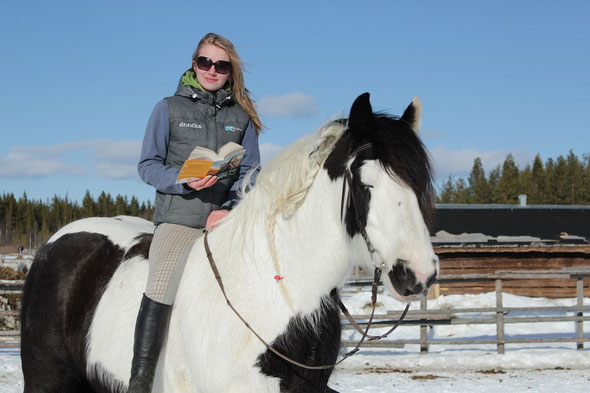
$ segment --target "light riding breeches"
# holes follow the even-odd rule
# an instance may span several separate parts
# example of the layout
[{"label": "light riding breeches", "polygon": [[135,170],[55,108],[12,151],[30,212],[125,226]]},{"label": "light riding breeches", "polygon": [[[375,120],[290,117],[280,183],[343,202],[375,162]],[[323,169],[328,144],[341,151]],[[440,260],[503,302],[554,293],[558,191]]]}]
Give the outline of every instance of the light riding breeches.
[{"label": "light riding breeches", "polygon": [[176,224],[162,223],[156,227],[149,252],[149,272],[145,295],[149,298],[160,303],[171,305],[173,304],[183,271],[186,264],[188,254],[196,240],[203,235],[203,229],[198,228],[194,228]]}]

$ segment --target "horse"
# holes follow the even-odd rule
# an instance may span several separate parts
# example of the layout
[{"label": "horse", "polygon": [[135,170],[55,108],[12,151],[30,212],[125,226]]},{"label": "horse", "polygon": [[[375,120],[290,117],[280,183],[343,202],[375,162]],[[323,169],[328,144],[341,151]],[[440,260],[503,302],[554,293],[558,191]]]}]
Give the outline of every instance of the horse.
[{"label": "horse", "polygon": [[[229,299],[247,323],[276,350],[306,365],[332,365],[339,357],[341,329],[337,295],[352,267],[361,263],[372,269],[374,263],[383,269],[383,283],[399,299],[408,303],[424,296],[439,274],[439,262],[430,242],[428,221],[433,205],[432,173],[428,153],[417,134],[421,116],[420,100],[414,98],[401,117],[373,112],[368,92],[355,99],[348,118],[326,122],[318,130],[284,149],[260,172],[255,186],[243,191],[242,200],[208,236],[208,244]],[[120,216],[112,218],[88,218],[70,223],[53,235],[37,254],[24,284],[21,315],[21,354],[25,393],[52,392],[125,393],[130,373],[135,320],[148,276],[148,252],[154,229],[153,223],[139,218]],[[333,369],[309,370],[289,363],[264,346],[228,306],[206,256],[202,235],[190,250],[171,316],[168,333],[159,358],[152,392],[222,393],[335,392],[327,384]]]}]

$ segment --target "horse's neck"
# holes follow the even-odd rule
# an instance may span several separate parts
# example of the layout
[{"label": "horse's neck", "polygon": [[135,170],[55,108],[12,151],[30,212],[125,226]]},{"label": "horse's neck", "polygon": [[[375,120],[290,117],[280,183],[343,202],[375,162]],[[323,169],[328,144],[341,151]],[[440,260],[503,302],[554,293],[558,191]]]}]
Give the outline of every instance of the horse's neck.
[{"label": "horse's neck", "polygon": [[[243,263],[240,267],[246,269],[251,268],[257,277],[262,275],[264,280],[274,280],[274,276],[280,276],[281,283],[272,282],[272,287],[278,297],[283,299],[294,312],[310,312],[319,306],[321,299],[329,294],[332,289],[342,284],[350,267],[349,243],[339,217],[341,182],[331,182],[324,170],[320,171],[301,206],[288,218],[277,214],[273,232],[274,238],[268,235],[268,221],[264,216],[250,222],[247,228],[239,227],[244,225],[237,220],[230,220],[217,232],[219,245],[223,244],[222,238],[240,233],[248,234],[244,246],[232,250],[232,264],[235,268],[235,261],[242,259]],[[276,259],[272,256],[271,243],[274,243]],[[246,280],[247,273],[239,279]]]},{"label": "horse's neck", "polygon": [[338,216],[340,201],[339,183],[330,181],[325,171],[320,171],[301,206],[288,219],[278,214],[274,232],[277,260],[287,293],[292,297],[294,305],[297,309],[305,309],[327,294],[335,287],[341,285],[348,272],[350,257],[347,252],[348,246],[344,231]]}]

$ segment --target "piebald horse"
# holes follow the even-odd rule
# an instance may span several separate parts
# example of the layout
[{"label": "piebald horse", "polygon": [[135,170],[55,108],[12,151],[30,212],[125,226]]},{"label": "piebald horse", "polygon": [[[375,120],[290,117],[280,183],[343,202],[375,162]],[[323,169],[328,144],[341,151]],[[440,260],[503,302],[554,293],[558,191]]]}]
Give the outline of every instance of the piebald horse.
[{"label": "piebald horse", "polygon": [[[256,183],[220,225],[208,235],[208,243],[230,301],[258,334],[280,352],[306,365],[331,365],[338,359],[341,331],[338,304],[338,290],[355,264],[382,265],[384,283],[398,299],[408,302],[423,297],[438,277],[438,260],[432,248],[426,222],[432,207],[432,177],[428,154],[417,134],[422,110],[416,97],[400,118],[373,112],[367,92],[356,99],[347,118],[325,124],[319,130],[288,147],[261,171]],[[64,226],[40,249],[26,279],[21,312],[21,358],[26,393],[49,392],[126,392],[130,371],[135,321],[148,274],[147,256],[154,228],[153,223],[137,218],[120,216],[113,218],[87,218]],[[200,237],[191,248],[172,312],[168,334],[158,362],[153,391],[163,393],[226,393],[335,392],[327,385],[332,369],[308,370],[290,364],[267,349],[228,307],[204,251],[204,237]]]}]

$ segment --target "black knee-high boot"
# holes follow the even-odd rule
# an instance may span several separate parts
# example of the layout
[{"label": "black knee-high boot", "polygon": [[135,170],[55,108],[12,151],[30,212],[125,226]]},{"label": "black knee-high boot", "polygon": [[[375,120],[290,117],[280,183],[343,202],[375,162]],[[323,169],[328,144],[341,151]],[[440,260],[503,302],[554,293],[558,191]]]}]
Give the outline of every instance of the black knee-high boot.
[{"label": "black knee-high boot", "polygon": [[166,335],[172,306],[160,303],[150,299],[144,294],[142,300],[136,323],[133,352],[131,375],[129,383],[128,393],[150,393],[152,388],[155,371],[161,348]]}]

